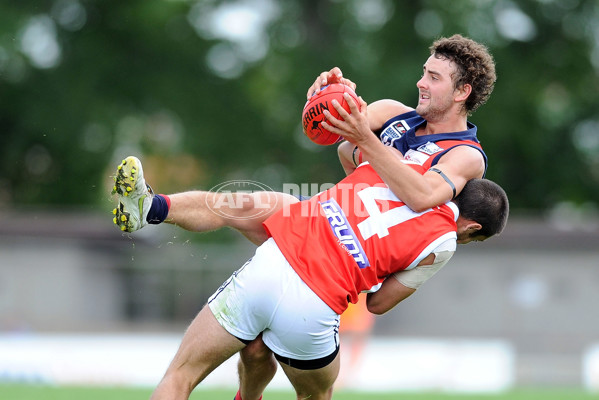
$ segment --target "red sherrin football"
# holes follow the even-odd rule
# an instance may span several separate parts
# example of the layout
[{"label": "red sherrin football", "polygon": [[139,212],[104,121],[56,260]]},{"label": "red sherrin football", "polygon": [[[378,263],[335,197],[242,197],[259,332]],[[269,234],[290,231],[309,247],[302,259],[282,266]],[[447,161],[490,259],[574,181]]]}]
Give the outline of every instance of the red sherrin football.
[{"label": "red sherrin football", "polygon": [[360,104],[357,95],[350,87],[343,84],[335,83],[321,88],[320,92],[309,99],[303,108],[302,119],[304,133],[315,143],[321,145],[331,145],[340,142],[343,138],[336,134],[330,132],[322,127],[320,123],[326,119],[322,110],[327,109],[334,117],[342,119],[331,103],[335,98],[347,112],[350,112],[349,106],[342,94],[349,93],[360,110]]}]

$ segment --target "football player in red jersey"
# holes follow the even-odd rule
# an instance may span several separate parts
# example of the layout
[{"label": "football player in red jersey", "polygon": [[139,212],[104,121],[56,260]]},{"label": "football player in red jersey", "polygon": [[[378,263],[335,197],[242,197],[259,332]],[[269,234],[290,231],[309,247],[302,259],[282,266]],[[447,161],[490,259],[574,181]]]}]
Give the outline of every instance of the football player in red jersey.
[{"label": "football player in red jersey", "polygon": [[[416,110],[392,100],[383,100],[370,104],[362,116],[345,126],[335,126],[348,141],[339,145],[339,154],[346,172],[352,171],[362,160],[368,160],[390,185],[394,193],[413,209],[420,210],[446,201],[459,192],[468,179],[483,176],[486,169],[486,158],[476,138],[476,127],[467,121],[467,117],[488,99],[496,79],[493,59],[484,46],[459,35],[437,40],[431,47],[431,55],[424,65],[422,78],[418,82],[419,96]],[[235,203],[242,206],[217,215],[212,208],[218,200],[218,194],[198,191],[188,192],[170,196],[154,196],[148,191],[142,177],[130,183],[120,179],[115,188],[120,195],[119,207],[115,211],[115,221],[124,231],[134,231],[149,223],[171,222],[191,231],[205,231],[227,226],[236,228],[257,245],[267,239],[261,222],[283,205],[294,202],[294,198],[286,194],[260,193],[240,193]],[[308,97],[322,86],[338,81],[356,87],[352,82],[344,78],[337,67],[321,74],[308,91]],[[270,212],[261,214],[262,219],[246,218],[247,214],[255,213],[255,204],[263,206],[269,202],[277,207]],[[432,167],[421,175],[401,165],[402,155],[412,163]],[[255,349],[255,358],[242,356],[243,361],[267,359],[269,353],[259,346],[249,347],[245,350]],[[242,382],[258,383],[256,376],[240,377],[245,400],[252,400],[257,390],[244,392]],[[128,159],[123,168],[129,171],[141,172],[141,165]],[[380,137],[378,142],[398,151],[392,151],[373,142],[371,131]],[[267,374],[272,374],[263,386],[273,377],[276,366],[271,358]],[[240,367],[244,373],[260,370]],[[362,117],[368,119],[367,127],[363,123]]]},{"label": "football player in red jersey", "polygon": [[408,272],[422,265],[431,266],[431,273],[408,275],[417,287],[447,262],[459,244],[481,241],[501,232],[506,224],[509,208],[507,196],[499,186],[487,179],[473,179],[467,182],[462,191],[453,201],[418,212],[412,210],[396,196],[368,163],[364,163],[337,185],[304,202],[298,202],[268,218],[264,224],[270,238],[256,250],[256,254],[214,293],[189,327],[173,360],[151,399],[187,399],[195,386],[220,364],[260,336],[279,362],[296,391],[298,399],[330,399],[334,383],[339,371],[339,319],[350,303],[357,303],[359,292],[368,292],[367,305],[370,312],[382,314],[416,291],[397,273]]}]

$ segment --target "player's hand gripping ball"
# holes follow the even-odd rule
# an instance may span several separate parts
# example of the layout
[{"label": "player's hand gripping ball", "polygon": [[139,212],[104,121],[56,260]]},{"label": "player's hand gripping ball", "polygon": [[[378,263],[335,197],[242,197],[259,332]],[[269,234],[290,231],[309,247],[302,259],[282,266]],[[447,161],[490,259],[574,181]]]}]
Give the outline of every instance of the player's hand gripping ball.
[{"label": "player's hand gripping ball", "polygon": [[348,93],[352,98],[360,110],[360,103],[357,95],[350,87],[343,84],[335,83],[321,88],[320,92],[312,96],[307,102],[304,107],[302,117],[304,133],[315,143],[321,145],[331,145],[340,142],[344,138],[323,128],[320,123],[326,120],[322,110],[327,109],[335,118],[342,119],[332,104],[332,100],[336,99],[345,110],[350,113],[349,105],[344,99],[343,94]]}]

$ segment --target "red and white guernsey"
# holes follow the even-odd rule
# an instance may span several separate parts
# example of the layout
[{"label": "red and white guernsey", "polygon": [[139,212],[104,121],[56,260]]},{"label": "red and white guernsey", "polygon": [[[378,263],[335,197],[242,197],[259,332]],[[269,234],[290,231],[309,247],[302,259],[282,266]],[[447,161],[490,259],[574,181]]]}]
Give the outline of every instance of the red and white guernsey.
[{"label": "red and white guernsey", "polygon": [[417,213],[413,211],[396,197],[369,164],[365,163],[332,188],[308,200],[299,202],[271,216],[264,224],[267,231],[274,239],[282,253],[303,281],[326,303],[336,312],[340,314],[347,308],[348,302],[356,303],[360,292],[378,290],[384,279],[392,273],[413,268],[440,245],[448,240],[456,240],[456,222],[458,211],[453,202]]}]

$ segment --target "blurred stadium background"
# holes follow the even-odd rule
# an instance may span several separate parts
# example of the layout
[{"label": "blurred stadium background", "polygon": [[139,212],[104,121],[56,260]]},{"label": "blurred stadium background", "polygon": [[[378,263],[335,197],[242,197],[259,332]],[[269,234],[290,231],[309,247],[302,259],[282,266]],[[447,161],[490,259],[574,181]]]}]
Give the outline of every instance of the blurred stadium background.
[{"label": "blurred stadium background", "polygon": [[[112,224],[111,173],[117,162],[130,153],[141,157],[151,184],[162,193],[210,187],[230,179],[252,179],[279,190],[287,183],[323,184],[341,179],[335,149],[312,145],[301,133],[300,117],[306,90],[319,72],[339,65],[367,102],[390,97],[411,105],[416,100],[416,84],[433,39],[458,32],[488,44],[497,62],[498,82],[489,102],[469,119],[479,127],[479,136],[491,161],[487,176],[504,186],[511,200],[512,218],[501,237],[461,248],[452,262],[413,297],[377,320],[358,363],[344,378],[345,389],[495,393],[520,388],[578,389],[599,394],[599,245],[599,6],[595,0],[425,0],[406,2],[387,0],[195,0],[63,0],[43,1],[0,2],[0,132],[4,145],[0,149],[0,383],[27,383],[153,386],[161,376],[185,328],[214,289],[251,255],[254,247],[230,231],[195,236],[170,226],[152,227],[132,235],[122,235]],[[206,382],[208,387],[235,386],[234,359]],[[273,388],[288,388],[285,378],[277,376]]]}]

